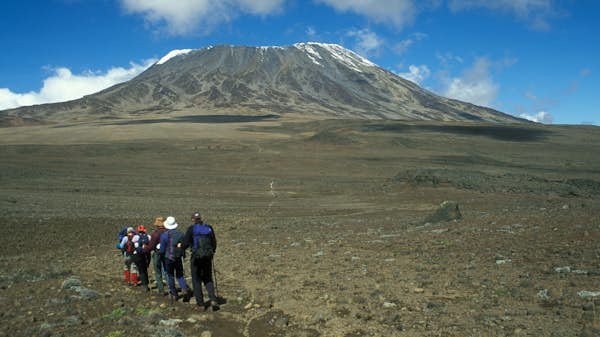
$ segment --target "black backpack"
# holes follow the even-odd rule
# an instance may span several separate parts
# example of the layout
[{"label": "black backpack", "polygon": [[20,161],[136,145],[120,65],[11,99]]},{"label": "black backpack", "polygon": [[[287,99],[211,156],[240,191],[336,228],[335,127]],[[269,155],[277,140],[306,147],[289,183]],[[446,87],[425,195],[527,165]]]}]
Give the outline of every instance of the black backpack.
[{"label": "black backpack", "polygon": [[214,252],[214,249],[212,240],[213,232],[212,228],[208,225],[204,224],[193,224],[193,239],[192,254],[192,258],[197,259],[209,258],[213,256]]}]

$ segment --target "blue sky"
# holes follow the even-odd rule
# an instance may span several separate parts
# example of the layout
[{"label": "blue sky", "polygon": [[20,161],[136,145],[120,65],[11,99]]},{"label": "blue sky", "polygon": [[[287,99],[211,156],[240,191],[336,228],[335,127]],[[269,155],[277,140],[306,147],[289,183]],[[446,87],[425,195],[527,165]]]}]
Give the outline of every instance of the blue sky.
[{"label": "blue sky", "polygon": [[3,0],[0,7],[0,109],[74,99],[132,78],[173,49],[197,48],[221,44],[257,46],[283,45],[311,41],[339,44],[364,56],[382,67],[409,79],[438,94],[467,101],[545,123],[564,124],[600,124],[600,1],[590,0],[421,0],[153,0]]}]

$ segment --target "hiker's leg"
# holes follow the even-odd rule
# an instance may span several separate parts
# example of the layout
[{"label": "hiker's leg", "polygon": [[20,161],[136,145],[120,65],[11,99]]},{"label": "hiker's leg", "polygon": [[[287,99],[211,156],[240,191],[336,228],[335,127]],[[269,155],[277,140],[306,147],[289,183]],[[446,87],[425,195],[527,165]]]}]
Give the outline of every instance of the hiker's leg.
[{"label": "hiker's leg", "polygon": [[144,288],[144,290],[149,291],[148,283],[149,285],[148,273],[147,256],[143,256],[140,260],[140,262],[138,265],[139,275],[142,285]]},{"label": "hiker's leg", "polygon": [[187,284],[184,275],[182,260],[180,259],[175,260],[173,263],[176,277],[179,284],[183,292],[187,291]]},{"label": "hiker's leg", "polygon": [[190,266],[192,277],[192,282],[193,290],[197,305],[199,306],[203,306],[204,304],[202,288],[201,281],[200,269],[197,262],[193,259],[192,258],[190,262]]},{"label": "hiker's leg", "polygon": [[123,260],[124,262],[123,268],[124,274],[124,281],[125,283],[129,283],[130,281],[130,262],[126,256],[125,255]]},{"label": "hiker's leg", "polygon": [[170,294],[176,297],[177,293],[175,286],[174,271],[174,261],[167,259],[164,260],[165,264],[165,268],[167,273],[167,279],[169,287]]},{"label": "hiker's leg", "polygon": [[133,257],[130,257],[131,276],[131,284],[136,285],[137,285],[138,277],[138,272],[137,263],[134,263],[133,261]]},{"label": "hiker's leg", "polygon": [[162,262],[160,256],[157,252],[153,252],[153,263],[154,273],[156,281],[157,287],[159,293],[162,294],[164,293],[163,278],[163,269]]},{"label": "hiker's leg", "polygon": [[215,294],[215,289],[214,284],[212,278],[212,258],[207,258],[209,259],[203,260],[203,283],[205,284],[209,298],[212,302],[216,302],[217,298]]}]

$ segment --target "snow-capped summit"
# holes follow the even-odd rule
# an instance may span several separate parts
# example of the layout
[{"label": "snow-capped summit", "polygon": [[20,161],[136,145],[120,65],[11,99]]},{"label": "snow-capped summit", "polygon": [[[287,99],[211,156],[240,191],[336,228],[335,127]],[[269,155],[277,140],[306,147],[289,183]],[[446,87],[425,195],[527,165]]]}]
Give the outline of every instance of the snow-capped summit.
[{"label": "snow-capped summit", "polygon": [[195,49],[177,49],[171,51],[164,56],[157,62],[155,63],[158,65],[163,64],[170,60],[171,59],[180,55],[184,55],[194,50]]}]

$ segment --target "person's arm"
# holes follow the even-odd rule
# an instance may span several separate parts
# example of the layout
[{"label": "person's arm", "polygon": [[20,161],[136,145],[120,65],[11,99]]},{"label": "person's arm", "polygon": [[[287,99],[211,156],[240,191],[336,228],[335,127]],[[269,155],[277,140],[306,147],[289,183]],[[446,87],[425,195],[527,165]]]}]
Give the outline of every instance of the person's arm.
[{"label": "person's arm", "polygon": [[180,247],[184,250],[188,248],[192,244],[193,236],[193,229],[194,225],[192,225],[187,228],[187,229],[182,241],[182,247]]},{"label": "person's arm", "polygon": [[124,236],[121,241],[119,247],[119,248],[123,250],[124,249],[125,249],[128,239],[128,236]]}]

